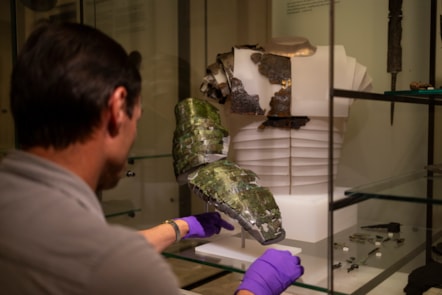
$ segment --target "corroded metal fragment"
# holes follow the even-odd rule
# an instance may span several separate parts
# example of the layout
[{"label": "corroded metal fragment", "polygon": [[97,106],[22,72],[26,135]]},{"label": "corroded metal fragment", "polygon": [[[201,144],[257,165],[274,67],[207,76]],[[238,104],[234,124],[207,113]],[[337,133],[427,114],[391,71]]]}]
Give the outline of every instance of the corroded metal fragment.
[{"label": "corroded metal fragment", "polygon": [[285,239],[285,232],[282,226],[281,214],[278,206],[271,192],[259,184],[259,180],[257,176],[253,171],[239,167],[237,164],[224,159],[206,165],[189,174],[189,185],[192,191],[198,196],[210,204],[214,205],[217,209],[227,214],[238,221],[243,228],[247,231],[259,242],[264,245],[275,243]]},{"label": "corroded metal fragment", "polygon": [[232,99],[231,104],[231,109],[233,113],[244,114],[263,115],[265,111],[260,107],[259,102],[259,97],[256,95],[249,95],[244,88],[242,82],[236,78],[231,79],[232,91],[232,96],[236,99]]},{"label": "corroded metal fragment", "polygon": [[224,71],[227,77],[227,81],[231,80],[233,78],[234,74],[234,55],[233,51],[231,52],[230,52],[218,54],[217,59],[220,64],[221,64]]},{"label": "corroded metal fragment", "polygon": [[227,79],[226,74],[223,67],[221,63],[217,62],[209,65],[206,71],[206,74],[203,79],[200,89],[208,97],[213,99],[217,99],[220,104],[224,104],[227,98],[230,94],[230,84]]},{"label": "corroded metal fragment", "polygon": [[[235,75],[235,63],[234,51],[218,54],[216,62],[208,67],[207,71],[200,89],[207,97],[217,99],[219,103],[224,104],[227,100],[231,100],[231,112],[239,114],[248,114],[261,115],[265,114],[269,117],[282,117],[289,118],[292,116],[291,111],[291,86],[292,82],[291,63],[291,58],[294,57],[310,56],[316,53],[317,48],[310,43],[309,40],[303,37],[278,37],[270,39],[270,42],[263,47],[256,45],[243,45],[234,47],[235,50],[245,49],[250,51],[250,61],[257,67],[257,71],[263,76],[267,78],[270,84],[281,85],[281,89],[275,92],[273,96],[269,98],[260,96],[264,94],[268,95],[264,92],[254,93],[248,93],[246,89],[249,82],[242,81],[239,74]],[[262,106],[264,101],[268,101],[270,99],[270,108],[267,112],[267,106]],[[248,63],[243,61],[242,56],[240,61],[236,66]],[[285,122],[290,122],[285,126],[290,126],[291,118]],[[261,126],[270,126],[277,127],[270,124],[264,124]]]},{"label": "corroded metal fragment", "polygon": [[270,54],[266,54],[264,53],[260,59],[258,65],[258,69],[260,73],[268,78],[270,83],[275,84],[281,84],[285,81],[289,80],[291,77],[291,66],[290,59],[287,57]]},{"label": "corroded metal fragment", "polygon": [[234,55],[232,50],[231,52],[221,53],[217,55],[216,62],[208,66],[206,70],[206,74],[204,78],[200,87],[201,92],[205,93],[208,98],[217,99],[220,104],[224,104],[228,98],[231,94],[231,84],[230,80],[233,78],[234,62]]},{"label": "corroded metal fragment", "polygon": [[297,130],[306,125],[310,120],[308,117],[304,116],[296,116],[292,117],[283,118],[274,117],[270,117],[259,126],[259,129],[264,129],[267,127],[273,127],[285,129],[293,129]]},{"label": "corroded metal fragment", "polygon": [[282,227],[281,214],[271,192],[259,185],[257,176],[253,171],[241,168],[236,164],[225,159],[228,151],[228,131],[222,126],[218,109],[205,100],[189,98],[179,102],[175,107],[176,123],[176,128],[174,133],[173,146],[174,170],[179,184],[188,183],[193,192],[204,200],[237,220],[243,228],[249,232],[257,241],[264,245],[278,242],[285,238],[285,232]]},{"label": "corroded metal fragment", "polygon": [[282,88],[277,92],[274,95],[271,99],[270,103],[270,107],[271,107],[268,113],[269,118],[270,117],[289,117],[291,116],[290,112],[291,104],[291,86],[283,88]]},{"label": "corroded metal fragment", "polygon": [[[235,46],[236,49],[251,49],[250,59],[262,76],[266,77],[271,84],[280,85],[280,89],[274,93],[270,100],[269,109],[263,108],[260,103],[261,97],[257,94],[248,93],[241,79],[235,76],[234,67],[234,53],[230,52],[218,54],[216,63],[209,66],[200,89],[208,97],[217,99],[219,103],[225,103],[229,98],[231,112],[236,114],[253,115],[266,115],[269,119],[260,126],[260,128],[271,127],[293,128],[295,129],[299,128],[299,120],[291,116],[292,89],[291,65],[290,58],[293,54],[285,54],[281,55],[272,53],[268,53],[256,45],[251,45],[247,46]],[[292,44],[279,44],[280,49],[287,47],[286,50],[298,52],[300,56],[309,55],[313,54],[315,50],[309,46],[305,47],[305,40],[294,40]],[[284,120],[273,120],[273,118],[287,118]],[[306,51],[301,51],[306,48],[309,49]]]},{"label": "corroded metal fragment", "polygon": [[208,102],[203,100],[191,98],[188,98],[179,102],[175,107],[176,127],[174,134],[172,151],[174,162],[174,170],[178,183],[182,184],[187,183],[187,174],[195,170],[200,166],[227,157],[229,141],[229,133],[221,124],[219,110]]}]

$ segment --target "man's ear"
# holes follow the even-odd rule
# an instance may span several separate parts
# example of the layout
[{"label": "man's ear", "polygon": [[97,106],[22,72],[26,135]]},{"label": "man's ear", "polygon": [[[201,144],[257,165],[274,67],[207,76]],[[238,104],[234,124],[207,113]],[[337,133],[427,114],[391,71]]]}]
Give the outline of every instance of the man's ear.
[{"label": "man's ear", "polygon": [[109,113],[108,128],[109,134],[113,136],[118,134],[120,128],[125,118],[126,112],[125,113],[126,106],[126,102],[127,92],[124,86],[118,86],[113,92],[108,102],[108,109]]}]

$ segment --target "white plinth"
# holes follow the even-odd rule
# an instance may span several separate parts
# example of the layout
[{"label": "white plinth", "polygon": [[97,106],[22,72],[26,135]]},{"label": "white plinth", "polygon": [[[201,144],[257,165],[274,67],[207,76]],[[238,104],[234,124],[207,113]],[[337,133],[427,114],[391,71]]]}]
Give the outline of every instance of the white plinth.
[{"label": "white plinth", "polygon": [[[279,207],[282,215],[283,227],[286,232],[286,238],[301,241],[314,243],[320,241],[328,236],[328,193],[320,193],[322,194],[284,195],[274,195],[275,200]],[[356,206],[350,206],[334,212],[334,232],[336,233],[357,224],[357,210]],[[347,188],[337,187],[334,193],[335,201],[345,197],[344,192]]]},{"label": "white plinth", "polygon": [[242,248],[241,241],[241,237],[226,237],[213,242],[212,242],[195,247],[195,253],[214,255],[214,256],[231,258],[237,260],[248,262],[252,262],[262,254],[268,248],[272,248],[282,250],[286,250],[290,251],[294,255],[301,253],[301,248],[287,246],[278,244],[264,245],[259,244],[256,240],[246,239],[245,246],[246,247]]}]

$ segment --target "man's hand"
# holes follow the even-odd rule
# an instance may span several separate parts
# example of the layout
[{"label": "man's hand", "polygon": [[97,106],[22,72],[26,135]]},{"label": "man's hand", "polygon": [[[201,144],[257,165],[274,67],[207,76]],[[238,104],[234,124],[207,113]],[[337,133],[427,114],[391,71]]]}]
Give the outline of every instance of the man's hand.
[{"label": "man's hand", "polygon": [[297,256],[293,256],[289,251],[272,249],[270,248],[252,263],[246,272],[240,285],[235,294],[238,294],[240,290],[247,290],[256,295],[280,295],[284,290],[304,273],[304,269],[300,262],[300,258]]},{"label": "man's hand", "polygon": [[201,214],[180,218],[176,220],[182,220],[188,223],[189,227],[189,232],[182,239],[191,238],[202,238],[209,237],[220,232],[222,228],[229,230],[233,230],[234,226],[226,221],[222,219],[220,213],[216,212],[209,212]]}]

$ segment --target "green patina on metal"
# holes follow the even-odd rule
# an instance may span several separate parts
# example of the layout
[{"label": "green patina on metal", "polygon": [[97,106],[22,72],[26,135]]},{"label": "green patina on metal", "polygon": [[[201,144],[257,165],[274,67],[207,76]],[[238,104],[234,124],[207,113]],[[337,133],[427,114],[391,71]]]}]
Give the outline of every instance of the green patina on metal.
[{"label": "green patina on metal", "polygon": [[280,241],[285,238],[285,232],[282,227],[282,223],[281,214],[272,194],[269,190],[259,185],[259,178],[253,171],[239,167],[238,165],[228,160],[220,160],[215,162],[208,164],[191,173],[188,178],[190,187],[194,193],[223,212],[234,218],[258,241],[262,244],[270,244]]},{"label": "green patina on metal", "polygon": [[177,180],[180,184],[188,183],[192,191],[198,196],[221,211],[236,219],[244,229],[261,244],[266,245],[280,241],[285,238],[285,232],[282,227],[281,214],[272,194],[269,190],[260,185],[258,177],[253,171],[239,167],[236,163],[226,160],[229,142],[228,131],[222,126],[218,109],[205,100],[189,98],[179,102],[175,107],[176,123],[176,128],[174,133],[173,146],[174,169]]},{"label": "green patina on metal", "polygon": [[172,153],[174,160],[174,171],[179,183],[184,185],[187,181],[187,174],[193,171],[200,166],[226,157],[228,150],[228,131],[221,125],[221,121],[218,109],[206,101],[200,99],[188,98],[179,102],[175,107],[176,127],[174,134]]}]

